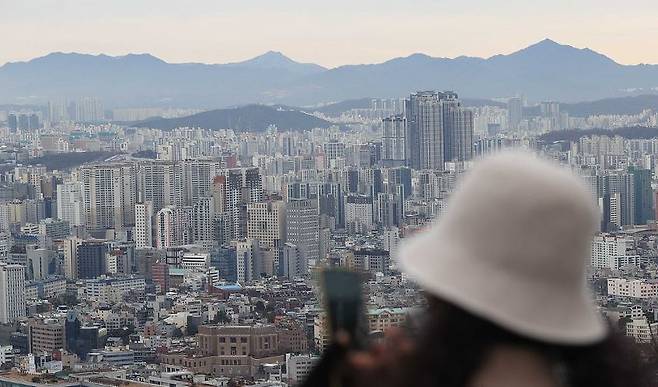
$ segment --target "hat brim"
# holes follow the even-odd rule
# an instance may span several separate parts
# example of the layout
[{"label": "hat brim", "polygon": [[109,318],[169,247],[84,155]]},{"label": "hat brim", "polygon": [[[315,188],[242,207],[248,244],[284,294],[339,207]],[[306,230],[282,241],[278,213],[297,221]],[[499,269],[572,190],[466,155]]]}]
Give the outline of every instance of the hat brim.
[{"label": "hat brim", "polygon": [[470,257],[466,250],[447,240],[441,238],[441,224],[438,223],[438,232],[424,232],[407,240],[402,245],[397,258],[400,269],[409,275],[411,279],[430,293],[471,313],[519,335],[547,343],[567,345],[589,345],[600,341],[607,335],[607,327],[600,315],[596,310],[585,281],[577,288],[547,282],[508,272],[494,266],[482,263],[487,257]]}]

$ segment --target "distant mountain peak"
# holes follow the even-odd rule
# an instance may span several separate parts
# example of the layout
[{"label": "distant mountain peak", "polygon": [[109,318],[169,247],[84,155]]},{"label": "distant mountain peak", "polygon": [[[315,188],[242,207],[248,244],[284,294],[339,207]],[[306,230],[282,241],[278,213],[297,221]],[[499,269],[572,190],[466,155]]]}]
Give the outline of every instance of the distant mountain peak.
[{"label": "distant mountain peak", "polygon": [[270,50],[260,55],[242,62],[229,63],[228,66],[238,66],[255,68],[286,69],[294,72],[309,73],[309,74],[326,70],[324,67],[316,64],[298,62],[288,57],[281,52]]},{"label": "distant mountain peak", "polygon": [[272,51],[267,51],[267,52],[248,60],[238,63],[244,65],[254,65],[272,67],[277,67],[292,64],[298,63],[286,56],[282,53],[278,51]]},{"label": "distant mountain peak", "polygon": [[560,43],[548,38],[547,38],[508,55],[497,55],[491,58],[506,58],[523,57],[527,59],[531,59],[543,61],[549,58],[553,60],[570,62],[576,60],[608,65],[617,64],[615,61],[605,55],[599,53],[588,48],[579,48],[569,45]]}]

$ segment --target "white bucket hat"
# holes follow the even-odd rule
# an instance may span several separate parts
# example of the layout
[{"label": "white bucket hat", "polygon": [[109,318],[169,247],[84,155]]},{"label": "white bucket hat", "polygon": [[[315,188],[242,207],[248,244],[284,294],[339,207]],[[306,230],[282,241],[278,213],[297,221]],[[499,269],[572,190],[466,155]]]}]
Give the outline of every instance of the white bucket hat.
[{"label": "white bucket hat", "polygon": [[528,153],[514,151],[499,154],[479,162],[465,176],[452,196],[446,214],[426,231],[410,238],[402,245],[398,259],[402,269],[429,293],[522,336],[550,343],[573,345],[593,344],[605,337],[607,328],[595,307],[585,279],[586,261],[589,257],[592,237],[596,229],[598,218],[592,198],[582,182],[569,171]]}]

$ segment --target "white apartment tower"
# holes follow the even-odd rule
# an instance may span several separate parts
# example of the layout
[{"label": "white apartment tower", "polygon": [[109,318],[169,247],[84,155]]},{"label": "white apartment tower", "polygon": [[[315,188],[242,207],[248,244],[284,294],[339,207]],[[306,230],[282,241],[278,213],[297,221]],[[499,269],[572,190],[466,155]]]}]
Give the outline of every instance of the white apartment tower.
[{"label": "white apartment tower", "polygon": [[57,185],[57,218],[68,221],[71,226],[80,226],[85,224],[85,207],[83,195],[84,188],[82,182],[74,181]]},{"label": "white apartment tower", "polygon": [[14,321],[18,318],[26,315],[25,294],[25,273],[23,265],[0,263],[0,323],[6,324]]},{"label": "white apartment tower", "polygon": [[135,204],[135,223],[134,236],[136,248],[144,248],[153,246],[153,207],[152,202],[148,201]]}]

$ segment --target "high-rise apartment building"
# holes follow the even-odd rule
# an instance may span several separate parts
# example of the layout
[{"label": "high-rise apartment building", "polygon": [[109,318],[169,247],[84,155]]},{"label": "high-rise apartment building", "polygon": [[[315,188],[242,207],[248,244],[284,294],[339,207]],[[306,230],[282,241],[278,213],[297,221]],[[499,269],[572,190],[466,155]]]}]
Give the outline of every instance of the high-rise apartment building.
[{"label": "high-rise apartment building", "polygon": [[139,190],[142,200],[152,202],[154,214],[167,206],[183,206],[187,204],[187,197],[188,187],[186,187],[184,168],[183,164],[178,162],[156,161],[145,163],[140,165],[139,178]]},{"label": "high-rise apartment building", "polygon": [[218,196],[219,200],[223,202],[223,205],[219,205],[221,212],[227,213],[227,227],[229,240],[245,238],[247,235],[247,204],[259,202],[263,200],[263,188],[261,176],[258,168],[243,168],[239,169],[231,169],[227,170],[221,175],[216,177],[213,181],[213,196]]},{"label": "high-rise apartment building", "polygon": [[71,226],[79,226],[84,225],[86,220],[84,211],[85,207],[83,194],[84,190],[83,183],[76,181],[72,181],[57,185],[57,218],[68,221]]},{"label": "high-rise apartment building", "polygon": [[135,220],[134,237],[136,248],[153,247],[153,204],[149,201],[144,202],[135,204]]},{"label": "high-rise apartment building", "polygon": [[212,244],[213,238],[213,222],[215,218],[215,206],[213,197],[201,197],[197,199],[192,208],[192,238],[194,243],[207,244]]},{"label": "high-rise apartment building", "polygon": [[25,294],[25,271],[23,265],[0,263],[0,323],[6,324],[14,321],[18,318],[26,315]]},{"label": "high-rise apartment building", "polygon": [[513,130],[517,130],[521,121],[523,118],[523,100],[518,97],[514,97],[507,100],[508,118],[508,124],[509,128]]},{"label": "high-rise apartment building", "polygon": [[401,114],[382,119],[383,126],[382,143],[382,162],[384,166],[400,166],[404,165],[406,158],[406,145],[405,143],[407,127],[407,119]]},{"label": "high-rise apartment building", "polygon": [[83,195],[87,217],[87,227],[94,230],[115,229],[134,225],[134,213],[137,194],[137,169],[135,164],[129,163],[122,164],[96,165],[82,167],[79,171],[79,177],[84,186]]},{"label": "high-rise apartment building", "polygon": [[473,154],[473,117],[471,112],[461,106],[457,94],[450,92],[421,91],[411,95],[406,108],[407,127],[405,140],[407,165],[415,169],[428,169],[443,170],[445,161],[465,161],[471,159]]}]

